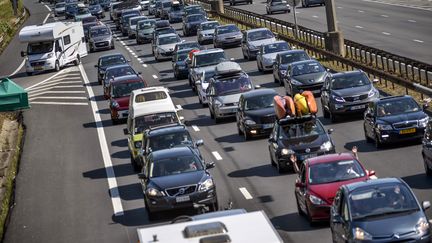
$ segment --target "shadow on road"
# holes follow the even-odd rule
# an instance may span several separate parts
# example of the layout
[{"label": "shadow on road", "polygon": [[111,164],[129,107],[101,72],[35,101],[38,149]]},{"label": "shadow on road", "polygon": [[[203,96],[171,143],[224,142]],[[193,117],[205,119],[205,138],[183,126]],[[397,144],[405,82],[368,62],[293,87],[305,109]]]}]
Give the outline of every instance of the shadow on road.
[{"label": "shadow on road", "polygon": [[269,163],[268,164],[256,166],[257,167],[250,167],[252,168],[238,170],[228,173],[228,176],[234,178],[239,178],[256,176],[263,177],[271,177],[282,176],[285,174],[279,174],[275,168],[271,166],[269,161]]},{"label": "shadow on road", "polygon": [[284,231],[294,232],[303,231],[308,231],[315,230],[328,227],[328,222],[318,223],[314,224],[314,226],[310,226],[310,224],[305,218],[301,216],[296,212],[295,213],[291,213],[271,218],[270,220],[276,229]]},{"label": "shadow on road", "polygon": [[127,147],[128,144],[127,139],[118,139],[120,140],[116,140],[111,142],[111,146],[122,147]]},{"label": "shadow on road", "polygon": [[344,146],[347,150],[351,150],[353,146],[357,146],[359,152],[374,152],[379,151],[394,150],[405,147],[412,146],[416,146],[420,144],[420,139],[418,142],[414,141],[407,141],[388,144],[382,144],[380,149],[376,149],[374,145],[371,143],[367,143],[366,140],[357,140],[359,141],[354,141],[346,143]]},{"label": "shadow on road", "polygon": [[[127,176],[135,174],[130,164],[121,164],[119,165],[115,165],[112,167],[114,171],[116,177],[120,177]],[[91,179],[103,179],[107,178],[106,170],[105,167],[104,167],[96,169],[85,172],[82,173],[83,177]]]},{"label": "shadow on road", "polygon": [[140,183],[136,183],[127,185],[119,186],[118,187],[119,192],[121,200],[130,200],[143,199],[143,192]]},{"label": "shadow on road", "polygon": [[119,151],[111,154],[111,157],[114,158],[121,159],[125,159],[130,158],[130,152],[127,150],[122,150],[124,151]]},{"label": "shadow on road", "polygon": [[115,222],[125,226],[151,226],[151,224],[155,224],[170,221],[179,216],[186,215],[192,216],[198,214],[193,208],[189,209],[185,209],[172,211],[162,212],[158,213],[158,220],[148,221],[147,213],[144,207],[141,208],[132,209],[128,210],[125,210],[123,216],[117,216],[113,215],[111,219]]},{"label": "shadow on road", "polygon": [[407,176],[400,178],[403,179],[411,188],[420,189],[431,189],[432,187],[432,178],[427,176],[426,175],[425,173],[422,173],[414,175],[408,176]]}]

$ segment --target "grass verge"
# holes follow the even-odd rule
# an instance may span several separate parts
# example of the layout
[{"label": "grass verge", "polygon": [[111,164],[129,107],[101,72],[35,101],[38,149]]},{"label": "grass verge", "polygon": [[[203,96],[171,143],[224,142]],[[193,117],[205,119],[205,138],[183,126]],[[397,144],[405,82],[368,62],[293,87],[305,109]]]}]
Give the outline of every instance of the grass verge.
[{"label": "grass verge", "polygon": [[18,7],[17,16],[14,16],[11,0],[0,0],[0,40],[1,38],[0,45],[0,54],[2,53],[14,36],[15,34],[21,26],[23,22],[27,19],[28,15],[29,14],[25,14],[23,18],[22,15],[25,10],[22,3],[22,0],[18,0]]}]

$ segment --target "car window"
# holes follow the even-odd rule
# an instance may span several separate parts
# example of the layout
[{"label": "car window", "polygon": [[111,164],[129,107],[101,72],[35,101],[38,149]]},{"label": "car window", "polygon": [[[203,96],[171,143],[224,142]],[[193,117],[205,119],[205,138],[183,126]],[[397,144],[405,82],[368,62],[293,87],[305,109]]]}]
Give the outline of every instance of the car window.
[{"label": "car window", "polygon": [[228,25],[226,26],[221,26],[217,28],[217,34],[223,34],[239,32],[240,31],[237,26],[233,25]]},{"label": "car window", "polygon": [[135,122],[135,126],[134,133],[137,134],[137,133],[141,133],[145,130],[155,126],[165,125],[169,124],[178,123],[178,118],[175,112],[163,112],[165,113],[160,113],[152,114],[136,117],[134,121]]},{"label": "car window", "polygon": [[298,64],[293,65],[292,76],[297,76],[309,74],[314,73],[324,72],[325,70],[323,66],[320,63],[316,62],[311,62],[306,63]]},{"label": "car window", "polygon": [[219,23],[215,22],[213,23],[209,23],[201,25],[202,26],[202,30],[206,30],[215,29],[218,25],[219,27]]},{"label": "car window", "polygon": [[195,67],[202,67],[207,66],[220,64],[219,63],[226,60],[225,53],[223,52],[212,52],[214,53],[209,53],[197,55],[195,55]]},{"label": "car window", "polygon": [[274,37],[273,33],[269,30],[263,30],[259,31],[253,31],[249,33],[248,32],[247,39],[249,41],[256,41],[265,39],[274,38]]},{"label": "car window", "polygon": [[143,82],[131,82],[129,83],[126,82],[122,83],[117,83],[112,85],[112,94],[113,98],[129,96],[133,90],[134,90],[146,87],[145,86]]},{"label": "car window", "polygon": [[349,180],[365,176],[365,172],[357,160],[340,160],[342,161],[337,161],[325,163],[320,163],[309,166],[309,184],[323,184],[336,182],[341,181]]},{"label": "car window", "polygon": [[155,160],[153,162],[150,166],[150,178],[155,177],[159,177],[180,174],[197,171],[205,169],[198,157],[193,155],[188,155],[186,156],[180,156]]},{"label": "car window", "polygon": [[317,136],[325,133],[324,129],[320,123],[316,121],[317,122],[311,121],[307,121],[309,122],[282,125],[281,130],[279,136],[280,139],[290,139],[306,137],[313,136]]},{"label": "car window", "polygon": [[184,131],[176,132],[174,133],[164,134],[156,136],[152,136],[149,142],[149,147],[151,151],[155,151],[181,146],[189,146],[193,145],[192,139],[190,136],[188,131]]},{"label": "car window", "polygon": [[389,100],[385,100],[377,104],[377,116],[380,117],[395,115],[396,115],[413,112],[417,112],[421,110],[418,104],[411,98],[401,98],[403,99]]},{"label": "car window", "polygon": [[281,42],[279,43],[275,43],[264,45],[263,44],[264,53],[266,54],[270,53],[274,53],[284,51],[290,50],[289,44],[285,42]]},{"label": "car window", "polygon": [[94,28],[90,29],[90,36],[92,37],[105,36],[110,35],[110,30],[107,28],[101,28],[97,27],[99,28]]},{"label": "car window", "polygon": [[250,78],[245,74],[240,74],[240,75],[232,77],[222,79],[218,79],[214,84],[215,91],[215,95],[218,96],[244,92],[251,90],[253,88],[252,85]]},{"label": "car window", "polygon": [[119,55],[120,56],[112,56],[104,57],[100,59],[99,66],[106,67],[104,66],[109,66],[113,65],[122,64],[126,63],[127,61],[124,57]]},{"label": "car window", "polygon": [[256,110],[273,107],[274,106],[273,102],[275,94],[271,94],[267,95],[262,95],[249,98],[246,100],[245,101],[245,108],[244,108],[246,111],[251,110]]},{"label": "car window", "polygon": [[163,91],[156,91],[154,92],[148,92],[136,95],[135,100],[136,103],[139,103],[151,101],[164,99],[168,98],[167,94]]},{"label": "car window", "polygon": [[193,22],[204,21],[206,20],[204,16],[202,15],[191,15],[187,17],[186,22]]},{"label": "car window", "polygon": [[292,53],[282,54],[280,56],[281,60],[279,61],[282,63],[288,64],[289,63],[301,61],[308,60],[311,58],[304,52],[294,52],[296,53]]},{"label": "car window", "polygon": [[175,35],[172,36],[160,37],[158,41],[159,45],[164,45],[177,43],[181,41],[180,37]]},{"label": "car window", "polygon": [[340,76],[333,77],[331,81],[331,86],[333,90],[345,89],[364,86],[368,85],[372,85],[368,77],[363,73],[356,73],[354,74],[348,74]]}]

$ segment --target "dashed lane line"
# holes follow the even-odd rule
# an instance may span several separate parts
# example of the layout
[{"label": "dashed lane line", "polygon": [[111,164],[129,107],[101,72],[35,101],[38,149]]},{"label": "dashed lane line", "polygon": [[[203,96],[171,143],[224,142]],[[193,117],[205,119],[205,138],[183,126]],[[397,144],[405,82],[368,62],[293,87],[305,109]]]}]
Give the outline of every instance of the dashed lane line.
[{"label": "dashed lane line", "polygon": [[412,41],[420,43],[424,43],[424,41],[416,39],[415,39]]},{"label": "dashed lane line", "polygon": [[153,74],[152,76],[154,79],[158,79],[158,76]]},{"label": "dashed lane line", "polygon": [[364,13],[364,11],[362,10],[358,10],[359,13]]},{"label": "dashed lane line", "polygon": [[213,151],[212,154],[215,158],[217,160],[222,160],[222,158],[218,152],[217,151]]},{"label": "dashed lane line", "polygon": [[147,68],[149,66],[146,64],[141,65],[145,68]]},{"label": "dashed lane line", "polygon": [[388,18],[390,16],[386,15],[381,15],[381,17]]},{"label": "dashed lane line", "polygon": [[415,23],[418,21],[409,19],[408,22]]},{"label": "dashed lane line", "polygon": [[356,25],[355,28],[362,29],[364,28],[361,26]]},{"label": "dashed lane line", "polygon": [[196,132],[200,131],[199,127],[195,125],[192,125],[192,129]]},{"label": "dashed lane line", "polygon": [[178,110],[182,110],[183,109],[181,105],[179,104],[177,104],[176,107]]},{"label": "dashed lane line", "polygon": [[245,187],[240,187],[239,189],[241,193],[242,193],[245,198],[245,199],[250,200],[254,198],[252,196]]},{"label": "dashed lane line", "polygon": [[387,32],[382,32],[382,34],[389,36],[392,34]]},{"label": "dashed lane line", "polygon": [[51,12],[52,11],[50,7],[48,5],[44,4],[45,7]]}]

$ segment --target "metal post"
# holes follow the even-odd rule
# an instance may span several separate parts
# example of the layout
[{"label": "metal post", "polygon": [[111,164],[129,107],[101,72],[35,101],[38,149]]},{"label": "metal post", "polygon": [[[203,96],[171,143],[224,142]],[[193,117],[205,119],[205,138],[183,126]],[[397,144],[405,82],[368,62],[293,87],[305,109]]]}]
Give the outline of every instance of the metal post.
[{"label": "metal post", "polygon": [[345,56],[344,41],[344,39],[342,33],[338,29],[336,18],[336,14],[335,1],[333,0],[326,0],[325,6],[326,10],[326,14],[328,31],[326,34],[326,49],[342,56]]},{"label": "metal post", "polygon": [[294,36],[297,40],[298,38],[298,27],[297,23],[296,10],[296,5],[294,0],[293,12],[294,16],[295,33]]}]

